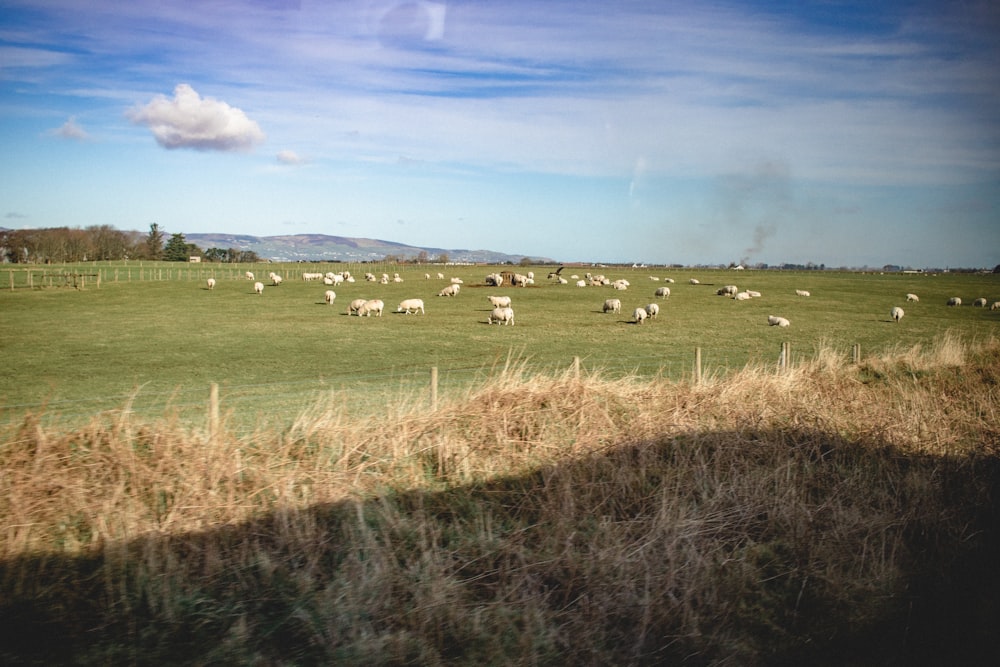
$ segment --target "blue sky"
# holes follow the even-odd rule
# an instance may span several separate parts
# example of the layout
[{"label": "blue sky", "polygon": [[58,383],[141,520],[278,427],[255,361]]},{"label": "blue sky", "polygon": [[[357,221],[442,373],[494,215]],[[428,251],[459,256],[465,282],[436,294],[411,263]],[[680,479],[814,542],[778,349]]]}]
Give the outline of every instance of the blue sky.
[{"label": "blue sky", "polygon": [[315,233],[377,238],[430,247],[484,249],[560,260],[697,264],[735,261],[821,263],[833,266],[993,266],[1000,261],[1000,11],[994,2],[776,2],[558,1],[502,2],[227,0],[152,1],[0,0],[0,227],[111,226],[145,231],[155,221],[169,233],[227,232],[260,235]]}]

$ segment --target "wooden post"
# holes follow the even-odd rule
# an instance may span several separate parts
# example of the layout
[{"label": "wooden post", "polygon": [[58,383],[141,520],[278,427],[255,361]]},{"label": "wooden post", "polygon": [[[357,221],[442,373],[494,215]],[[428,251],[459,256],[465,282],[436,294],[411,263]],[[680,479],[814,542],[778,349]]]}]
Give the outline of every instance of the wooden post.
[{"label": "wooden post", "polygon": [[695,380],[695,384],[700,384],[702,381],[702,363],[701,348],[696,346],[695,351],[695,364],[694,368]]},{"label": "wooden post", "polygon": [[14,271],[10,270],[8,271],[10,283],[10,288],[13,293],[14,289],[14,277],[13,272]]},{"label": "wooden post", "polygon": [[438,369],[436,366],[431,368],[431,383],[430,387],[431,405],[432,411],[436,411],[438,404]]},{"label": "wooden post", "polygon": [[572,373],[574,381],[579,382],[580,378],[580,360],[579,356],[574,356],[572,366]]},{"label": "wooden post", "polygon": [[218,384],[214,382],[210,384],[209,409],[209,438],[212,443],[216,442],[219,435],[219,397]]},{"label": "wooden post", "polygon": [[789,370],[791,365],[790,352],[790,343],[786,341],[781,344],[781,351],[779,359],[779,368],[781,371],[785,371]]},{"label": "wooden post", "polygon": [[861,345],[857,343],[852,346],[852,361],[855,365],[860,364],[861,358]]}]

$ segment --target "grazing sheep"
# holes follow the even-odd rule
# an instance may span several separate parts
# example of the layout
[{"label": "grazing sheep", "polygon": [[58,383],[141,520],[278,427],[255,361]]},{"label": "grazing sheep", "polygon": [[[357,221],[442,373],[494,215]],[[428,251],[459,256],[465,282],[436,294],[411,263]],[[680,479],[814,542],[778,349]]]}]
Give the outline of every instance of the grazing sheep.
[{"label": "grazing sheep", "polygon": [[893,320],[898,323],[904,315],[903,309],[897,306],[892,308],[890,314]]},{"label": "grazing sheep", "polygon": [[430,273],[425,273],[425,279],[428,280],[431,278]]},{"label": "grazing sheep", "polygon": [[615,313],[620,313],[622,305],[620,299],[614,298],[616,299],[608,299],[604,301],[603,308],[604,313],[610,312]]},{"label": "grazing sheep", "polygon": [[269,277],[271,277],[272,283],[274,286],[278,286],[282,283],[283,279],[280,275],[276,274],[273,274]]},{"label": "grazing sheep", "polygon": [[641,324],[648,316],[647,311],[642,307],[638,307],[634,310],[633,317],[636,324]]},{"label": "grazing sheep", "polygon": [[1000,301],[994,301],[990,306],[990,310],[993,311],[1000,310]]},{"label": "grazing sheep", "polygon": [[437,278],[443,280],[445,277],[443,273],[439,272],[437,274]]},{"label": "grazing sheep", "polygon": [[264,287],[263,283],[258,281],[254,283],[254,290],[256,294],[261,295],[263,294]]},{"label": "grazing sheep", "polygon": [[919,298],[916,294],[910,293],[909,292],[906,296],[906,300],[909,302],[919,302]]},{"label": "grazing sheep", "polygon": [[670,288],[665,286],[661,286],[655,290],[654,296],[663,298],[667,298],[670,296],[671,292]]},{"label": "grazing sheep", "polygon": [[787,327],[791,324],[786,318],[774,316],[768,316],[768,324],[771,326]]},{"label": "grazing sheep", "polygon": [[324,297],[325,302],[331,306],[336,298],[336,293],[332,290],[326,290]]},{"label": "grazing sheep", "polygon": [[359,317],[363,315],[370,318],[371,313],[375,313],[377,317],[381,317],[384,309],[384,302],[379,299],[372,299],[364,302],[357,312]]},{"label": "grazing sheep", "polygon": [[321,280],[325,276],[321,273],[313,272],[303,272],[302,277],[303,281],[308,281]]},{"label": "grazing sheep", "polygon": [[349,308],[347,313],[349,317],[353,313],[357,313],[360,317],[360,310],[365,303],[367,299],[358,298],[360,299],[355,299],[349,304]]},{"label": "grazing sheep", "polygon": [[976,298],[973,303],[973,307],[980,307],[985,308],[987,305],[987,298]]},{"label": "grazing sheep", "polygon": [[399,303],[397,308],[397,312],[405,312],[406,314],[415,313],[425,314],[424,307],[424,303],[422,299],[412,298],[414,299],[407,299]]},{"label": "grazing sheep", "polygon": [[445,296],[452,297],[458,294],[460,290],[460,284],[456,283],[451,283],[441,290],[438,294],[438,296]]},{"label": "grazing sheep", "polygon": [[804,290],[800,290],[796,289],[795,292],[797,296],[806,297],[807,297],[811,296],[809,291]]},{"label": "grazing sheep", "polygon": [[494,308],[510,307],[512,302],[511,297],[507,296],[486,296],[487,300],[492,304]]},{"label": "grazing sheep", "polygon": [[255,277],[253,273],[249,271],[248,270],[245,274],[246,279],[250,281],[256,280],[255,279]]},{"label": "grazing sheep", "polygon": [[949,306],[962,306],[962,301],[960,297],[952,297],[948,299],[947,304]]},{"label": "grazing sheep", "polygon": [[648,314],[651,319],[655,319],[659,312],[659,305],[656,303],[649,303],[645,308]]},{"label": "grazing sheep", "polygon": [[364,277],[366,281],[371,282],[376,282],[377,280],[376,276],[372,273],[367,271]]},{"label": "grazing sheep", "polygon": [[216,279],[214,278],[208,278],[206,282],[207,282],[207,286],[208,290],[213,290],[216,284]]},{"label": "grazing sheep", "polygon": [[514,325],[514,310],[510,307],[503,307],[501,308],[494,308],[489,317],[489,325],[495,322],[499,325]]},{"label": "grazing sheep", "polygon": [[700,284],[700,281],[697,279],[693,278],[689,280],[689,283],[692,285],[696,285]]},{"label": "grazing sheep", "polygon": [[717,290],[717,295],[722,296],[733,296],[737,294],[739,290],[736,285],[727,285]]},{"label": "grazing sheep", "polygon": [[493,273],[486,276],[485,281],[485,285],[490,286],[499,287],[503,285],[503,276],[498,273]]},{"label": "grazing sheep", "polygon": [[629,286],[628,282],[624,280],[617,280],[612,283],[612,288],[616,290],[627,290]]}]

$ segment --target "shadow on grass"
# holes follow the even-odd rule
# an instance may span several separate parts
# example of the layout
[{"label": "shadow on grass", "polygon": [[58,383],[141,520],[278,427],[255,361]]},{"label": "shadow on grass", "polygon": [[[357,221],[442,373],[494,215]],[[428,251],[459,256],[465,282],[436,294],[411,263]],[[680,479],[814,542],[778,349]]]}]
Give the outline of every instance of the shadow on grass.
[{"label": "shadow on grass", "polygon": [[370,499],[275,511],[256,520],[184,534],[149,534],[129,542],[105,544],[85,556],[35,555],[0,561],[0,660],[5,664],[679,664],[990,664],[995,659],[1000,621],[1000,518],[995,503],[1000,487],[1000,466],[994,457],[952,458],[909,455],[877,443],[852,443],[820,430],[698,432],[614,449],[525,474],[433,491],[386,492]]}]

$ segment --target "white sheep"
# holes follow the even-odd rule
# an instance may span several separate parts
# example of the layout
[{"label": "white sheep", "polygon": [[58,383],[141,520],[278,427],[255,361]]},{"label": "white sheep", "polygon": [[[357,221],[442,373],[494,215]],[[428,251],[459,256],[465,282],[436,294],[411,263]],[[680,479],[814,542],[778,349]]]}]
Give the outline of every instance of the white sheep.
[{"label": "white sheep", "polygon": [[332,290],[326,290],[324,297],[325,302],[331,306],[336,298],[336,293]]},{"label": "white sheep", "polygon": [[987,298],[976,298],[973,303],[973,307],[980,307],[985,308],[987,305]]},{"label": "white sheep", "polygon": [[993,311],[1000,310],[1000,301],[994,301],[990,306],[990,310]]},{"label": "white sheep", "polygon": [[717,290],[717,295],[722,296],[732,296],[738,293],[738,287],[735,285],[727,285]]},{"label": "white sheep", "polygon": [[485,281],[485,285],[490,286],[499,287],[503,285],[503,276],[498,273],[493,273],[486,276]]},{"label": "white sheep", "polygon": [[359,317],[363,315],[369,317],[373,312],[377,317],[381,317],[384,309],[384,302],[379,299],[372,299],[364,302],[357,312]]},{"label": "white sheep", "polygon": [[367,271],[364,277],[366,281],[371,282],[376,282],[377,280],[376,276],[372,273]]},{"label": "white sheep", "polygon": [[250,281],[256,280],[255,279],[255,277],[253,273],[249,271],[248,270],[245,274],[246,279]]},{"label": "white sheep", "polygon": [[263,294],[264,286],[263,282],[254,282],[254,290],[256,294],[261,295]]},{"label": "white sheep", "polygon": [[616,290],[627,290],[629,286],[628,282],[620,279],[613,282],[611,287]]},{"label": "white sheep", "polygon": [[514,310],[510,307],[502,307],[500,308],[494,308],[489,317],[489,325],[495,322],[499,325],[514,325]]},{"label": "white sheep", "polygon": [[366,302],[366,299],[361,298],[355,299],[349,304],[349,308],[347,313],[349,317],[353,313],[357,313],[360,317],[360,310]]},{"label": "white sheep", "polygon": [[446,296],[451,297],[455,296],[459,293],[460,289],[460,284],[455,283],[451,283],[442,289],[438,294],[438,296]]},{"label": "white sheep", "polygon": [[675,281],[674,279],[670,278],[663,278],[663,282],[670,283],[674,283]]},{"label": "white sheep", "polygon": [[510,307],[512,302],[511,297],[509,296],[486,296],[487,300],[490,301],[491,305],[495,308]]},{"label": "white sheep", "polygon": [[962,301],[960,297],[952,297],[948,299],[947,304],[949,306],[962,306]]},{"label": "white sheep", "polygon": [[585,287],[587,286],[587,282],[585,280],[581,279],[576,281],[576,286],[581,287]]},{"label": "white sheep", "polygon": [[655,319],[659,312],[659,305],[656,303],[649,303],[645,308],[648,314],[651,319]]},{"label": "white sheep", "polygon": [[282,283],[283,279],[281,276],[275,273],[271,273],[269,276],[274,286],[278,286]]},{"label": "white sheep", "polygon": [[758,291],[751,290],[747,290],[746,293],[752,298],[757,298],[761,297],[761,293]]},{"label": "white sheep", "polygon": [[795,290],[796,295],[802,297],[807,297],[811,296],[810,292],[805,290],[801,290],[797,289],[798,290]]},{"label": "white sheep", "polygon": [[897,306],[892,308],[890,314],[893,320],[898,323],[902,319],[904,315],[903,309]]},{"label": "white sheep", "polygon": [[450,280],[451,284],[456,284],[460,285],[465,283],[464,282],[460,277],[452,277]]},{"label": "white sheep", "polygon": [[437,278],[443,280],[445,277],[443,273],[439,272],[437,274]]},{"label": "white sheep", "polygon": [[207,282],[207,286],[208,290],[213,290],[216,284],[216,279],[214,278],[208,278],[206,282]]},{"label": "white sheep", "polygon": [[671,292],[670,288],[665,286],[661,286],[655,290],[654,296],[663,298],[667,298],[670,296]]},{"label": "white sheep", "polygon": [[633,317],[636,324],[642,324],[643,321],[647,319],[648,315],[647,311],[642,307],[638,307],[634,310]]},{"label": "white sheep", "polygon": [[559,284],[564,284],[562,285],[568,284],[568,280],[567,279],[560,276],[559,275],[558,280]]},{"label": "white sheep", "polygon": [[698,279],[692,278],[688,282],[692,285],[696,285],[700,284],[700,281]]},{"label": "white sheep", "polygon": [[604,300],[603,309],[604,314],[608,312],[616,313],[620,313],[622,305],[620,300],[616,298]]},{"label": "white sheep", "polygon": [[786,318],[769,315],[768,318],[768,324],[771,326],[787,327],[791,324]]},{"label": "white sheep", "polygon": [[413,298],[411,299],[407,299],[399,303],[397,308],[397,312],[405,312],[406,314],[415,313],[425,314],[423,299]]},{"label": "white sheep", "polygon": [[908,293],[906,296],[906,300],[909,302],[919,302],[919,298],[918,295],[912,293]]}]

